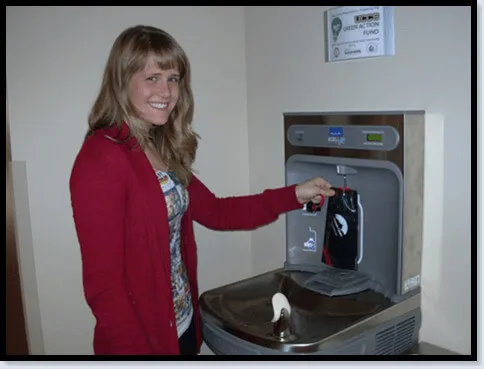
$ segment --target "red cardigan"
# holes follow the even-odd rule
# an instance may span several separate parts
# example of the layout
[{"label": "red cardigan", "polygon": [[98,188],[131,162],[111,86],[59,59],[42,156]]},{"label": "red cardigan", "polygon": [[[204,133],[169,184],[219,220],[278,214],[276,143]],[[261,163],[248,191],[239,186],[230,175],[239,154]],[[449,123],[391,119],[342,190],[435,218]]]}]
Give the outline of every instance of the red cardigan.
[{"label": "red cardigan", "polygon": [[[98,131],[84,142],[74,163],[70,179],[70,187],[73,216],[81,251],[83,283],[86,300],[96,320],[93,345],[95,354],[146,354],[150,355],[179,354],[179,349],[173,302],[171,296],[169,230],[165,200],[154,172],[145,154],[139,149],[134,138],[120,144],[108,139],[104,135],[120,138],[125,138],[129,130],[125,123],[120,130],[116,128]],[[198,308],[197,256],[192,220],[196,221],[206,227],[215,230],[251,230],[276,220],[280,214],[301,207],[296,198],[294,185],[265,191],[261,194],[235,197],[218,198],[194,175],[188,187],[190,202],[182,221],[181,252],[188,273],[195,312],[194,316],[199,350],[202,343],[200,316]]]}]

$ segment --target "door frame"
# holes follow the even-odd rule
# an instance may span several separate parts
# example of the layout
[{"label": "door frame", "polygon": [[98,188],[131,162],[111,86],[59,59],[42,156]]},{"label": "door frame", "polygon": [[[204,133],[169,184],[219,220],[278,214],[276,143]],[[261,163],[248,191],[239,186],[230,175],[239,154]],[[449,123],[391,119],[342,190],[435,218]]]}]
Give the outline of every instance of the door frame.
[{"label": "door frame", "polygon": [[15,207],[13,189],[12,160],[10,136],[10,125],[8,109],[8,97],[6,97],[6,355],[30,355],[30,348],[27,330],[25,307],[21,279],[17,235],[16,231],[17,227],[15,215]]}]

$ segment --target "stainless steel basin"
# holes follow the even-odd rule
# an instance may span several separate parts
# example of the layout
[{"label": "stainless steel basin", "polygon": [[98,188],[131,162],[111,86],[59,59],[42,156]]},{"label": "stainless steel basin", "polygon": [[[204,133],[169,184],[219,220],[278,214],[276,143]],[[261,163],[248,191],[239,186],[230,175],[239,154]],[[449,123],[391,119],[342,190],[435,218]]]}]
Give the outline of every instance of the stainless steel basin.
[{"label": "stainless steel basin", "polygon": [[[340,297],[328,297],[301,287],[306,279],[310,278],[314,274],[299,272],[288,272],[280,269],[205,292],[201,295],[200,306],[204,320],[243,340],[248,341],[254,344],[285,351],[293,351],[295,346],[299,346],[304,350],[326,338],[347,328],[393,305],[391,301],[381,294],[369,290],[358,294]],[[291,335],[283,340],[275,334],[271,320],[273,316],[272,297],[276,292],[281,292],[286,296],[291,306]]]}]

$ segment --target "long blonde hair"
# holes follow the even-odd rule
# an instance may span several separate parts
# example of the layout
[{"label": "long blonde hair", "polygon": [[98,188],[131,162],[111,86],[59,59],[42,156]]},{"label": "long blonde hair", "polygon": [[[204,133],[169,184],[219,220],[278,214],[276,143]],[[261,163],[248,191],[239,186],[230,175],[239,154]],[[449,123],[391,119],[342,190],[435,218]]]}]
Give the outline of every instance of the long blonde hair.
[{"label": "long blonde hair", "polygon": [[[166,32],[155,27],[139,25],[125,30],[118,36],[113,45],[105,68],[100,91],[89,114],[88,123],[89,127],[86,137],[92,134],[96,130],[111,127],[116,125],[121,128],[123,121],[127,123],[130,131],[129,138],[135,137],[139,146],[143,149],[150,145],[163,161],[176,175],[181,182],[186,186],[190,181],[198,143],[198,136],[193,130],[191,125],[194,111],[194,103],[190,80],[190,68],[189,61],[184,51],[174,38]],[[144,68],[146,62],[151,55],[160,69],[177,69],[180,74],[180,90],[178,100],[166,124],[162,126],[153,126],[142,120],[128,97],[128,88],[130,80],[135,73]]]}]

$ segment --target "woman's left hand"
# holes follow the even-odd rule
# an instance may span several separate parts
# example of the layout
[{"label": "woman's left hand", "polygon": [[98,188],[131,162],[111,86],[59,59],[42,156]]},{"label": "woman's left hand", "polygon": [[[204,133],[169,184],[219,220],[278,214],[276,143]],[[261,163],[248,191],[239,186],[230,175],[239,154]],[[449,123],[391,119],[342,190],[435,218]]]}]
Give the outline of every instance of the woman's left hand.
[{"label": "woman's left hand", "polygon": [[300,204],[304,204],[310,201],[314,203],[318,203],[322,200],[322,196],[326,197],[330,197],[335,195],[335,191],[331,189],[331,185],[324,179],[320,177],[317,177],[302,183],[296,186],[296,197]]}]

